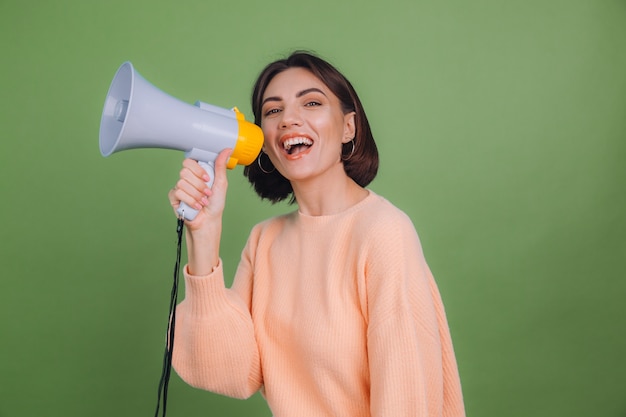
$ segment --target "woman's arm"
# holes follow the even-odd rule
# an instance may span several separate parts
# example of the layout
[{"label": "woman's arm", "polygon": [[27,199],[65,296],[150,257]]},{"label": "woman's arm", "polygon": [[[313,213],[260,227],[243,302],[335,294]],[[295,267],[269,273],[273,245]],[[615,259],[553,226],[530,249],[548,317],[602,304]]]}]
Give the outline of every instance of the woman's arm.
[{"label": "woman's arm", "polygon": [[367,274],[369,327],[368,332],[368,349],[371,383],[371,406],[372,416],[428,416],[461,417],[465,415],[459,377],[444,308],[435,282],[423,256],[419,239],[410,220],[399,218],[380,226],[372,245]]},{"label": "woman's arm", "polygon": [[223,212],[227,188],[226,162],[231,152],[225,149],[218,157],[215,164],[215,178],[212,188],[207,188],[208,175],[195,160],[185,159],[176,187],[169,194],[169,200],[175,212],[181,201],[200,211],[194,220],[185,222],[188,262],[184,269],[185,281],[185,299],[179,305],[177,309],[173,356],[173,365],[179,375],[190,385],[237,398],[247,398],[259,389],[262,383],[259,357],[249,308],[235,292],[225,288],[222,267],[219,256]]},{"label": "woman's arm", "polygon": [[225,288],[221,261],[209,276],[197,277],[185,273],[186,292],[185,299],[178,305],[175,337],[173,365],[180,377],[192,386],[236,398],[248,398],[262,387],[262,380],[259,355],[249,308],[238,294],[232,290]]}]

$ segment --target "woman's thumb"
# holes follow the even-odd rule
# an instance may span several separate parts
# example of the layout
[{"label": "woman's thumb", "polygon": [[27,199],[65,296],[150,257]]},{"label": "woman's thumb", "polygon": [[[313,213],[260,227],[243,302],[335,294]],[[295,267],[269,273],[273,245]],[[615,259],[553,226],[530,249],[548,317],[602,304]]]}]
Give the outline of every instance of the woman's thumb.
[{"label": "woman's thumb", "polygon": [[228,148],[221,151],[215,161],[215,179],[214,183],[222,185],[226,182],[226,172],[228,159],[229,159],[233,152],[233,149]]}]

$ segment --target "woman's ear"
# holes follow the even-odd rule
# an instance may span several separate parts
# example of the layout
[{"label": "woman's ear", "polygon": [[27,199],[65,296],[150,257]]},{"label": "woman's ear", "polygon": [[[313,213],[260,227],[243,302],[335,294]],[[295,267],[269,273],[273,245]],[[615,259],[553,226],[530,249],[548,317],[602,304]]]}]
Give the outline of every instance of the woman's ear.
[{"label": "woman's ear", "polygon": [[344,130],[343,143],[347,143],[354,139],[356,134],[355,117],[355,112],[349,112],[344,115]]}]

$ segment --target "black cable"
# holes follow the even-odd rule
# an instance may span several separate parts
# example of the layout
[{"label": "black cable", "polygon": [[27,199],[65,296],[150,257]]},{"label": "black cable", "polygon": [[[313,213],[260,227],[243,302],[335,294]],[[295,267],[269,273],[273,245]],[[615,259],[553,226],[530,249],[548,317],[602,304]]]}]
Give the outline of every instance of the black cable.
[{"label": "black cable", "polygon": [[174,336],[176,316],[176,308],[178,295],[180,264],[181,259],[182,239],[184,224],[184,220],[180,217],[177,221],[177,249],[175,267],[173,277],[173,286],[171,292],[168,320],[166,346],[163,359],[162,371],[158,389],[157,406],[156,405],[155,417],[158,417],[160,407],[162,402],[162,416],[165,417],[166,414],[168,389],[172,366],[172,359],[174,344]]}]

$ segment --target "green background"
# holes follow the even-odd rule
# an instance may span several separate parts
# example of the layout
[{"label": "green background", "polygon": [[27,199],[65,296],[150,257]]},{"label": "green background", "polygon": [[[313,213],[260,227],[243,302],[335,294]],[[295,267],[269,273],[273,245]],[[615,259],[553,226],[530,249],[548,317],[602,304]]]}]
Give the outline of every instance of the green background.
[{"label": "green background", "polygon": [[[238,106],[250,119],[249,97],[255,76],[265,64],[299,47],[315,51],[344,71],[361,95],[380,148],[382,169],[371,187],[408,213],[415,223],[446,304],[461,373],[468,415],[485,417],[626,416],[626,286],[624,273],[626,220],[626,2],[622,0],[504,0],[268,1],[36,1],[0,0],[1,174],[0,416],[152,416],[156,403],[175,250],[175,220],[165,196],[177,178],[183,153],[163,150],[133,150],[102,158],[98,148],[98,131],[103,101],[116,68],[127,59],[158,88],[189,103],[200,100],[224,107]],[[244,180],[240,166],[229,174],[230,185],[222,252],[228,275],[232,274],[252,224],[291,208],[261,203]],[[191,388],[174,375],[170,387],[168,416],[270,416],[260,395],[241,402]]]}]

